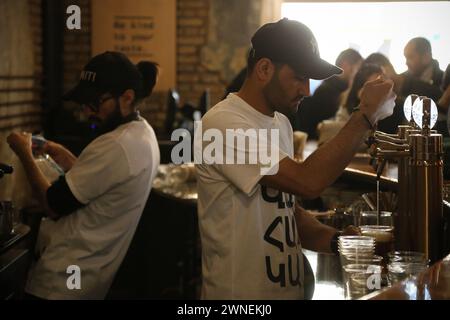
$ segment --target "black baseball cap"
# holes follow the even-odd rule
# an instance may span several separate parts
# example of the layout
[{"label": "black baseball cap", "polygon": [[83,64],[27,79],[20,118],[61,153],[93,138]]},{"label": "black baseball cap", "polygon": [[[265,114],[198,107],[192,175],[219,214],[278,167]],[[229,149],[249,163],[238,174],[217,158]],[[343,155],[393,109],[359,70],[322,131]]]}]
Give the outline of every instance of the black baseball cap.
[{"label": "black baseball cap", "polygon": [[297,73],[307,78],[319,80],[328,78],[334,75],[342,73],[342,69],[320,58],[317,42],[311,30],[305,25],[297,21],[284,18],[277,22],[271,23],[267,23],[258,29],[251,39],[252,47],[250,54],[257,58],[268,58],[275,62],[280,62],[288,64]]},{"label": "black baseball cap", "polygon": [[81,73],[79,83],[72,89],[63,95],[63,99],[77,102],[81,104],[95,102],[102,94],[109,93],[113,95],[121,95],[126,89],[133,89],[138,96],[142,90],[142,77],[136,66],[122,53],[107,51],[92,58],[84,68]]}]

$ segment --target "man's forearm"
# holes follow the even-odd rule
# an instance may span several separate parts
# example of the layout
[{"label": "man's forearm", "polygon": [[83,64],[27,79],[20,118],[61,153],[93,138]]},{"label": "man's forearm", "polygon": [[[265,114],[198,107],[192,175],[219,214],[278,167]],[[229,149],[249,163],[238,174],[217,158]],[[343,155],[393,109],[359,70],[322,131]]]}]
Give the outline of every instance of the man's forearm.
[{"label": "man's forearm", "polygon": [[331,253],[331,241],[334,236],[338,230],[328,226],[321,223],[313,216],[302,208],[297,206],[295,212],[297,227],[301,242],[303,248],[306,249],[318,252],[327,253]]},{"label": "man's forearm", "polygon": [[54,218],[56,217],[55,213],[49,208],[46,194],[48,189],[51,185],[42,173],[36,164],[31,154],[26,154],[20,156],[21,161],[33,191],[43,208],[47,213],[49,217]]},{"label": "man's forearm", "polygon": [[317,185],[317,189],[322,189],[330,185],[341,175],[343,171],[352,159],[354,155],[363,142],[369,130],[369,126],[361,112],[355,112],[352,116],[342,130],[332,139],[318,149],[307,158],[303,164],[307,170],[304,170],[314,174],[314,181],[313,183]]},{"label": "man's forearm", "polygon": [[63,146],[59,144],[51,142],[50,141],[47,147],[47,152],[54,160],[64,171],[65,172],[69,171],[73,166],[77,159],[78,158],[67,149]]}]

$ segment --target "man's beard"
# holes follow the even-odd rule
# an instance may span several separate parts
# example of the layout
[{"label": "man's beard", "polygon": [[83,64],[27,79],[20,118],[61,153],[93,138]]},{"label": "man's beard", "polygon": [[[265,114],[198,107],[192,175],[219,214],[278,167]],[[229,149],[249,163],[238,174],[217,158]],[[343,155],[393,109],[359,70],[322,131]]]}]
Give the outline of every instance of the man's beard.
[{"label": "man's beard", "polygon": [[95,116],[91,116],[89,119],[91,123],[91,128],[95,131],[97,135],[101,135],[109,132],[114,130],[123,123],[124,119],[120,111],[120,109],[118,105],[118,100],[114,110],[107,118],[103,120]]},{"label": "man's beard", "polygon": [[[288,117],[291,117],[295,115],[297,111],[303,96],[296,97],[293,101],[285,101],[285,94],[281,85],[279,81],[275,74],[270,81],[263,89],[263,94],[266,100],[270,105],[273,111],[277,111],[283,114]],[[295,101],[299,101],[295,108],[289,104]]]}]

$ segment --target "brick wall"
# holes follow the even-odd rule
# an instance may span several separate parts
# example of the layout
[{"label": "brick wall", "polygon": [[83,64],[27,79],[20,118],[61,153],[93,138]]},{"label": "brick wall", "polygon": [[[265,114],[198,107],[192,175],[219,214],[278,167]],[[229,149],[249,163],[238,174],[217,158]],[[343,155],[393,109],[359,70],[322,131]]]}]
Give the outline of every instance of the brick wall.
[{"label": "brick wall", "polygon": [[[0,14],[3,35],[1,47],[2,53],[6,60],[0,71],[0,131],[2,138],[13,130],[20,130],[35,131],[40,130],[42,120],[41,97],[42,88],[41,84],[42,74],[42,38],[41,25],[42,21],[40,4],[42,0],[27,0],[14,2],[10,0],[3,3],[3,10]],[[27,13],[24,9],[28,9]]]},{"label": "brick wall", "polygon": [[43,41],[42,34],[42,0],[29,0],[30,16],[30,22],[32,30],[33,36],[34,46],[34,50],[35,74],[42,75],[43,71],[43,50],[42,45]]},{"label": "brick wall", "polygon": [[201,63],[201,49],[207,42],[209,18],[210,20],[209,0],[177,0],[177,88],[180,94],[182,104],[185,102],[192,102],[196,105],[200,97],[205,89],[210,89],[211,101],[213,105],[221,99],[225,89],[225,83],[221,80],[218,72],[209,70]]}]

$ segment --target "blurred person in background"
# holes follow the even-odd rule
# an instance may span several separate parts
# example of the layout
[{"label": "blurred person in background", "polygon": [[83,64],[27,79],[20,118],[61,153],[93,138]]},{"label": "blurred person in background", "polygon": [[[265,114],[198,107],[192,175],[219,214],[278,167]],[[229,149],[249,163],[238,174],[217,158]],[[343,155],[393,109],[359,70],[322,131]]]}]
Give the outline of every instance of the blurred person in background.
[{"label": "blurred person in background", "polygon": [[[442,95],[442,91],[440,87],[424,81],[417,77],[413,76],[409,73],[398,74],[387,57],[380,53],[373,53],[365,59],[365,63],[376,64],[383,68],[383,70],[386,76],[394,81],[394,90],[397,95],[396,104],[393,115],[379,122],[378,129],[381,131],[389,133],[396,133],[398,125],[406,123],[406,120],[403,111],[403,105],[407,96],[411,94],[416,94],[420,96],[427,96],[437,103]],[[445,124],[446,114],[440,111],[438,122],[436,125],[436,129],[443,134],[447,136],[446,122]]]},{"label": "blurred person in background", "polygon": [[437,60],[433,59],[432,54],[432,50],[430,42],[426,39],[422,37],[417,37],[409,40],[404,49],[404,55],[408,69],[405,74],[419,79],[432,85],[440,87],[443,76],[443,71],[439,68],[439,64]]},{"label": "blurred person in background", "polygon": [[350,48],[345,50],[340,53],[336,60],[336,65],[343,70],[342,74],[333,76],[323,81],[321,85],[317,88],[313,95],[304,99],[300,108],[296,116],[296,122],[293,124],[294,130],[300,130],[308,133],[308,137],[315,139],[318,137],[317,132],[317,125],[322,121],[334,117],[352,84],[353,79],[363,60],[362,56],[355,50]]},{"label": "blurred person in background", "polygon": [[347,97],[345,101],[341,106],[336,114],[336,120],[339,121],[347,122],[347,121],[352,113],[354,108],[360,104],[361,95],[363,86],[366,82],[374,80],[385,75],[384,70],[379,66],[375,64],[364,63],[354,76],[353,82]]}]

